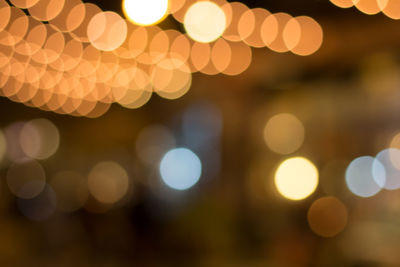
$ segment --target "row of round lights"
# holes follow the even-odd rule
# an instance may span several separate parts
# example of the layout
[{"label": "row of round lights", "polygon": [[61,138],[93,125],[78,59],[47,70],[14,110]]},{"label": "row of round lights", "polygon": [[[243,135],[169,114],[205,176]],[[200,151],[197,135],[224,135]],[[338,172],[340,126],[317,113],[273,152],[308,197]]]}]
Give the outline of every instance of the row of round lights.
[{"label": "row of round lights", "polygon": [[[248,68],[252,59],[252,52],[249,46],[258,47],[268,47],[277,52],[291,51],[300,55],[308,55],[314,53],[321,45],[323,36],[321,27],[312,19],[305,16],[294,18],[284,13],[271,14],[265,9],[250,9],[242,3],[228,3],[224,1],[161,1],[162,5],[147,5],[142,1],[128,0],[124,1],[124,9],[127,16],[134,24],[129,23],[114,12],[103,12],[98,6],[78,0],[71,1],[39,0],[10,0],[14,6],[10,6],[5,0],[0,0],[1,19],[0,24],[0,80],[1,94],[15,101],[54,112],[79,116],[98,117],[105,113],[112,103],[116,102],[127,108],[137,108],[145,104],[150,98],[153,91],[166,99],[176,99],[185,94],[191,87],[192,73],[197,71],[210,75],[221,73],[228,75],[238,75]],[[160,21],[169,11],[176,19],[183,22],[188,35],[175,30],[163,30],[157,26],[147,26]],[[153,12],[157,12],[157,7],[162,9],[157,16],[152,17]],[[26,15],[21,9],[27,9],[30,15]],[[139,13],[146,16],[137,17]]]},{"label": "row of round lights", "polygon": [[369,15],[373,15],[381,12],[390,18],[395,19],[400,19],[400,13],[399,4],[397,0],[330,0],[333,4],[339,7],[344,8],[356,7],[360,11],[364,13]]},{"label": "row of round lights", "polygon": [[[30,121],[13,123],[0,132],[0,162],[8,162],[5,182],[9,190],[17,199],[18,207],[23,214],[30,219],[39,221],[47,219],[57,210],[64,212],[73,212],[79,209],[83,208],[91,212],[105,212],[129,197],[132,183],[125,168],[115,161],[103,161],[94,165],[86,175],[75,171],[60,171],[49,177],[41,161],[46,160],[55,155],[60,145],[60,135],[56,126],[50,121],[46,119],[35,119]],[[166,186],[175,190],[187,190],[198,182],[202,173],[202,164],[198,156],[188,148],[176,148],[174,138],[167,128],[159,126],[145,128],[136,140],[136,150],[138,158],[154,166],[158,165],[161,180]],[[164,148],[155,146],[154,142],[149,141],[154,134],[158,135],[161,133],[164,137],[162,143]]]}]

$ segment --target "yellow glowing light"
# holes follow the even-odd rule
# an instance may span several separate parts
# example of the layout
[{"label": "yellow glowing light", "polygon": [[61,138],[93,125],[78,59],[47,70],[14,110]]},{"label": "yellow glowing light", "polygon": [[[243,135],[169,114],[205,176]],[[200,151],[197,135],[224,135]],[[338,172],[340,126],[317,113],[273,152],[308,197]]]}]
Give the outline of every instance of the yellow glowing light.
[{"label": "yellow glowing light", "polygon": [[318,170],[317,169],[312,162],[305,158],[299,157],[294,157],[296,158],[291,158],[281,163],[277,170],[275,174],[275,185],[280,194],[286,198],[292,200],[301,200],[306,198],[314,192],[317,187],[319,178]]},{"label": "yellow glowing light", "polygon": [[226,27],[226,16],[224,12],[221,7],[216,4],[212,2],[206,1],[200,1],[192,5],[187,11],[184,18],[184,26],[187,33],[192,39],[199,42],[206,43],[212,42],[219,38],[224,32]]},{"label": "yellow glowing light", "polygon": [[168,14],[169,2],[168,0],[145,0],[147,1],[139,0],[123,0],[123,11],[125,15],[132,23],[145,26],[150,25],[156,24],[162,21]]}]

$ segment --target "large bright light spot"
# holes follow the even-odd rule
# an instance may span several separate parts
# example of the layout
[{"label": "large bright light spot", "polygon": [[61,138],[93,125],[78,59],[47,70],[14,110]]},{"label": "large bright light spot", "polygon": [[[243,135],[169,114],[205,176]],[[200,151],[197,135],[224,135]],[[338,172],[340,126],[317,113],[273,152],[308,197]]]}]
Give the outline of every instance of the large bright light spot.
[{"label": "large bright light spot", "polygon": [[160,172],[163,182],[170,187],[177,190],[185,190],[191,187],[197,183],[201,175],[202,169],[202,165],[200,160],[197,155],[190,150],[185,148],[177,148],[171,150],[165,154],[161,161],[160,166]]},{"label": "large bright light spot", "polygon": [[305,158],[301,157],[295,157],[287,160],[280,164],[275,174],[275,184],[277,189],[282,196],[291,200],[301,200],[306,198],[313,193],[316,189],[318,184],[319,176],[317,169],[312,162]]},{"label": "large bright light spot", "polygon": [[123,10],[127,19],[128,19],[135,24],[142,25],[152,25],[157,23],[161,21],[166,17],[169,5],[169,0],[145,0],[147,1],[139,0],[123,0]]},{"label": "large bright light spot", "polygon": [[192,5],[187,11],[184,18],[184,26],[187,33],[192,39],[199,42],[206,43],[212,42],[219,38],[223,33],[226,27],[226,16],[223,10],[216,4],[212,2],[206,1],[200,1]]}]

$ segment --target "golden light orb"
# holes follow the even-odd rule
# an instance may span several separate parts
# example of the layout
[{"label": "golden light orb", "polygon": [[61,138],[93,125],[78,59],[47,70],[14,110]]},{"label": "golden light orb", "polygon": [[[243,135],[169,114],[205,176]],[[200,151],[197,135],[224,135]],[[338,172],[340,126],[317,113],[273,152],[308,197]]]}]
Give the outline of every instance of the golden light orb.
[{"label": "golden light orb", "polygon": [[316,189],[318,184],[319,178],[318,170],[312,162],[305,158],[301,157],[297,157],[288,159],[281,163],[277,170],[275,174],[275,185],[280,194],[286,198],[292,200],[301,200],[306,198],[312,194]]},{"label": "golden light orb", "polygon": [[128,20],[135,24],[144,26],[153,25],[158,23],[162,21],[168,14],[169,4],[169,0],[148,0],[144,1],[140,0],[123,0],[122,7],[123,7],[123,11],[125,15]]},{"label": "golden light orb", "polygon": [[187,11],[184,18],[184,26],[186,31],[190,38],[198,42],[205,43],[209,43],[214,41],[220,37],[224,32],[226,28],[226,16],[222,8],[216,4],[212,2],[208,1],[200,1],[193,4]]}]

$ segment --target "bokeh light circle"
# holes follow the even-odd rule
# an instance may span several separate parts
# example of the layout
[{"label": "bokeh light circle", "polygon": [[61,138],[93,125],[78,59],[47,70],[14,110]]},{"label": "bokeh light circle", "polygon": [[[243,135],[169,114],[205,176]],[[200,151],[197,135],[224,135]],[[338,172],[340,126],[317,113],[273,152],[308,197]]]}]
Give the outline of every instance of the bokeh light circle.
[{"label": "bokeh light circle", "polygon": [[[371,197],[375,195],[381,191],[382,187],[385,183],[385,169],[383,165],[373,157],[368,156],[364,156],[355,159],[351,162],[347,168],[345,177],[347,186],[352,193],[358,196],[363,197]],[[374,172],[373,169],[373,164],[374,166]]]},{"label": "bokeh light circle", "polygon": [[123,4],[123,11],[128,20],[135,24],[142,25],[146,26],[156,24],[163,20],[166,16],[168,14],[169,2],[168,0],[147,0],[145,1],[141,0],[124,0],[122,6]]},{"label": "bokeh light circle", "polygon": [[334,197],[323,197],[313,202],[313,203],[309,209],[307,215],[308,222],[310,227],[314,233],[323,237],[332,237],[342,232],[345,227],[347,223],[348,218],[348,214],[346,206],[338,199]]},{"label": "bokeh light circle", "polygon": [[177,148],[169,151],[164,155],[161,161],[160,166],[160,171],[161,177],[164,183],[168,186],[174,189],[179,190],[185,190],[190,188],[196,184],[199,180],[202,172],[202,165],[200,160],[197,155],[190,150],[185,148]]},{"label": "bokeh light circle", "polygon": [[280,154],[289,154],[294,152],[300,148],[304,141],[305,131],[304,127],[302,123],[298,118],[291,114],[283,113],[274,116],[269,120],[264,129],[264,139],[268,147],[273,151]]},{"label": "bokeh light circle", "polygon": [[317,169],[313,163],[309,160],[305,158],[301,157],[295,157],[286,160],[280,164],[275,174],[275,185],[279,193],[286,198],[292,200],[301,200],[306,198],[312,194],[316,189],[318,185],[319,179],[319,174]]},{"label": "bokeh light circle", "polygon": [[88,187],[90,192],[93,196],[97,200],[102,203],[111,204],[115,203],[122,199],[127,193],[129,188],[129,178],[127,173],[124,168],[117,163],[110,161],[98,163],[90,172],[88,178]]},{"label": "bokeh light circle", "polygon": [[187,11],[184,18],[184,27],[189,37],[198,42],[207,43],[212,42],[219,38],[223,33],[226,27],[226,16],[224,12],[221,7],[214,3],[209,1],[199,1],[192,5]]}]

